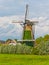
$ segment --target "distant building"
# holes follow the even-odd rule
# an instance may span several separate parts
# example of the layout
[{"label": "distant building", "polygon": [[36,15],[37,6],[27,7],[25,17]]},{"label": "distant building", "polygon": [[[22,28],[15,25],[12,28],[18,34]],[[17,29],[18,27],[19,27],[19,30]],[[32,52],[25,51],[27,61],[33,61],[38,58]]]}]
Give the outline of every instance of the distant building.
[{"label": "distant building", "polygon": [[6,42],[6,44],[13,45],[18,45],[16,44],[21,45],[21,43],[17,43],[17,41],[16,40],[8,39]]}]

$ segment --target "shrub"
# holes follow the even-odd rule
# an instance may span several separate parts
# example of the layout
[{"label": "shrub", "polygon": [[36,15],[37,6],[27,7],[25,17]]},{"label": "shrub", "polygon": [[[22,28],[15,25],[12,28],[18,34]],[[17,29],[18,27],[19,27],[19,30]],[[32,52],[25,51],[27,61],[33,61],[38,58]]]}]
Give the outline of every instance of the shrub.
[{"label": "shrub", "polygon": [[1,45],[0,48],[0,53],[7,54],[31,54],[32,50],[31,52],[32,48],[31,47],[24,45],[15,45],[17,46],[9,45]]},{"label": "shrub", "polygon": [[39,45],[38,43],[35,47],[31,47],[24,44],[20,45],[14,45],[16,46],[10,45],[1,45],[0,48],[0,53],[7,54],[30,54],[41,55],[45,55],[49,54],[49,41],[43,42],[45,41],[41,41]]},{"label": "shrub", "polygon": [[49,54],[49,41],[44,42],[43,40],[40,44],[36,44],[38,45],[33,49],[33,54],[41,55],[45,55]]}]

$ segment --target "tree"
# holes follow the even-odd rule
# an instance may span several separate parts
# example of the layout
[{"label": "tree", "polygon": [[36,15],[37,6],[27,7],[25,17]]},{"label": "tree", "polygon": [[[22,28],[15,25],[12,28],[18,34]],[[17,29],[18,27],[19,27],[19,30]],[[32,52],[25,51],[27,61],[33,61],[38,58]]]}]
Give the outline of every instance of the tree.
[{"label": "tree", "polygon": [[49,39],[49,35],[48,34],[44,36],[44,41],[48,41]]},{"label": "tree", "polygon": [[36,43],[38,44],[45,39],[42,38],[44,37],[40,37],[36,39]]}]

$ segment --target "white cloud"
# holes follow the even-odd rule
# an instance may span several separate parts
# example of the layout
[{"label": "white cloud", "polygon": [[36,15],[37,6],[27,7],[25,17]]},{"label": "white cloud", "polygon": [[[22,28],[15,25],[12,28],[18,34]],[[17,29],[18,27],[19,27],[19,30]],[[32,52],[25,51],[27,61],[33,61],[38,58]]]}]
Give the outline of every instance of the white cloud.
[{"label": "white cloud", "polygon": [[19,25],[21,24],[13,24],[12,22],[14,19],[17,23],[19,21],[17,20],[22,20],[23,18],[23,16],[8,16],[10,17],[4,16],[6,17],[0,17],[0,39],[1,37],[4,38],[2,37],[6,38],[11,36],[12,37],[17,37],[15,38],[20,37],[21,39],[20,35],[22,35],[22,30],[23,28]]},{"label": "white cloud", "polygon": [[[20,24],[13,24],[12,21],[15,20],[16,22],[20,21],[24,21],[24,16],[18,16],[14,15],[16,16],[8,16],[0,17],[0,39],[4,39],[2,38],[6,39],[9,38],[15,38],[19,39],[23,37],[21,36],[23,32],[22,33],[23,29]],[[49,20],[47,20],[47,17],[37,17],[39,18],[34,18],[31,20],[38,20],[39,22],[35,27],[35,37],[43,36],[45,34],[49,34],[49,27],[45,25],[48,25],[49,24]],[[44,25],[44,26],[43,27],[43,25]]]},{"label": "white cloud", "polygon": [[37,17],[39,18],[35,18],[31,19],[34,20],[37,21],[35,20],[39,21],[39,23],[35,25],[35,37],[44,36],[42,35],[49,34],[49,21],[48,17]]}]

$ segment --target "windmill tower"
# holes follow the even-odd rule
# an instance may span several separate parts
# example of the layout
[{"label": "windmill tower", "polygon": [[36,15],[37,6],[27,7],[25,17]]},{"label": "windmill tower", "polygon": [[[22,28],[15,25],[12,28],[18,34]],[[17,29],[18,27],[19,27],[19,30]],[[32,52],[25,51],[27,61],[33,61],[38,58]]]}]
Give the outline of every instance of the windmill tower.
[{"label": "windmill tower", "polygon": [[35,41],[34,35],[35,31],[35,24],[39,22],[37,21],[31,21],[27,19],[28,13],[28,3],[26,6],[25,19],[24,21],[26,22],[17,22],[13,21],[13,23],[22,23],[24,25],[23,28],[23,35],[22,40],[18,40],[19,42],[26,43],[26,45],[33,46]]}]

